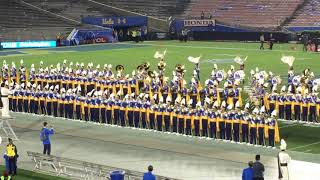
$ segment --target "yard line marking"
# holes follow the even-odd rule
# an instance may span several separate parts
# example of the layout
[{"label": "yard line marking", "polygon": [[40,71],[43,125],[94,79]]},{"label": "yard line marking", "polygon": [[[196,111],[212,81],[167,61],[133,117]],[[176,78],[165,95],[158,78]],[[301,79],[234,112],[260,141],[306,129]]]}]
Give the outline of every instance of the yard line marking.
[{"label": "yard line marking", "polygon": [[[193,46],[179,45],[175,45],[165,44],[164,47],[170,47],[187,48],[193,48],[200,49],[198,48],[212,49],[229,50],[235,50],[252,51],[267,52],[271,52],[269,51],[262,51],[258,49],[260,48],[251,49],[253,48],[238,48],[226,47],[208,46]],[[120,43],[123,44],[130,44],[136,46],[148,45],[151,46],[159,46],[159,44],[145,43],[140,44],[126,43]],[[294,50],[273,50],[271,51],[282,52],[298,52],[300,51]]]},{"label": "yard line marking", "polygon": [[315,124],[317,123],[313,124],[310,124],[306,123],[304,124],[303,125],[303,126],[308,127],[320,127],[320,124],[319,123]]},{"label": "yard line marking", "polygon": [[306,153],[308,152],[311,152],[312,150],[313,149],[309,149],[305,151],[302,151]]},{"label": "yard line marking", "polygon": [[298,123],[296,124],[291,124],[279,127],[279,129],[284,128],[286,128],[294,126],[299,125]]},{"label": "yard line marking", "polygon": [[317,144],[319,144],[320,142],[319,140],[318,142],[312,143],[306,145],[294,147],[292,148],[287,149],[289,150],[300,149],[301,148],[311,146]]}]

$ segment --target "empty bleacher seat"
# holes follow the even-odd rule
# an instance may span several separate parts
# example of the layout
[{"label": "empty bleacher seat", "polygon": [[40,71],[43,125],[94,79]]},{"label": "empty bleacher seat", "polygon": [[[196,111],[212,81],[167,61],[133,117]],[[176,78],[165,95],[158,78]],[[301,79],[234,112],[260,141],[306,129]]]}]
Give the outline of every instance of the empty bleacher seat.
[{"label": "empty bleacher seat", "polygon": [[199,0],[198,3],[193,6],[191,10],[191,17],[200,17],[203,10],[207,16],[207,13],[212,13],[213,18],[225,23],[244,25],[256,27],[276,27],[280,25],[287,17],[291,16],[294,11],[304,0],[289,0],[291,1],[283,0],[244,0],[240,1],[234,0]]}]

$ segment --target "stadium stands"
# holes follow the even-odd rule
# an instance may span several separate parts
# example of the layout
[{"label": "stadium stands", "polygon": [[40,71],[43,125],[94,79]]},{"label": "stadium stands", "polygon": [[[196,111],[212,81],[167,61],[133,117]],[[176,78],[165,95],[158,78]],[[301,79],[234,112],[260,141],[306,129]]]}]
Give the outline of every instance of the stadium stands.
[{"label": "stadium stands", "polygon": [[0,25],[1,27],[10,28],[18,28],[39,27],[68,27],[72,25],[71,23],[65,22],[60,19],[52,17],[37,10],[32,9],[22,5],[13,1],[0,0],[0,16],[4,18],[0,18]]},{"label": "stadium stands", "polygon": [[286,18],[291,16],[299,5],[305,1],[303,0],[287,0],[283,1],[275,0],[246,0],[242,1],[234,0],[199,0],[199,2],[192,7],[191,13],[191,17],[196,17],[200,18],[202,10],[207,17],[208,12],[212,14],[213,18],[219,21],[239,25],[244,25],[256,27],[279,27]]},{"label": "stadium stands", "polygon": [[288,25],[288,26],[292,26],[296,27],[303,26],[309,27],[316,26],[320,26],[320,0],[307,0],[307,2],[305,6],[298,11],[297,12],[294,16],[292,20]]},{"label": "stadium stands", "polygon": [[27,7],[14,1],[0,0],[0,28],[1,32],[0,39],[5,40],[19,40],[42,39],[55,39],[55,35],[60,32],[64,33],[65,32],[69,31],[77,24],[68,22],[59,18],[49,15],[38,10]]},{"label": "stadium stands", "polygon": [[185,12],[188,12],[188,8],[196,1],[194,0],[160,0],[156,1],[152,0],[133,0],[135,1],[129,0],[95,0],[102,3],[103,3],[120,8],[146,15],[151,16],[157,17],[161,19],[166,19],[171,16],[174,17],[180,18],[185,16]]},{"label": "stadium stands", "polygon": [[25,2],[27,2],[31,4],[51,12],[54,13],[62,15],[79,21],[81,20],[81,16],[88,16],[86,15],[97,16],[112,15],[114,14],[107,11],[104,11],[100,8],[96,6],[92,5],[92,3],[86,0],[73,0],[69,1],[59,0],[48,1],[40,0],[25,0]]},{"label": "stadium stands", "polygon": [[[151,16],[157,17],[161,19],[166,19],[171,16],[178,17],[183,17],[186,10],[191,2],[196,0],[162,0],[158,1],[148,0],[137,0],[133,1],[129,0],[96,0],[96,2],[102,3],[108,5],[130,11],[146,15]],[[80,20],[80,15],[92,15],[96,16],[107,15],[111,15],[110,12],[106,11],[102,6],[98,6],[93,0],[93,2],[86,0],[74,0],[70,1],[56,0],[49,1],[41,0],[25,0],[25,1],[38,6],[51,12],[59,13],[68,17],[72,17]],[[112,15],[117,12],[112,11]]]}]

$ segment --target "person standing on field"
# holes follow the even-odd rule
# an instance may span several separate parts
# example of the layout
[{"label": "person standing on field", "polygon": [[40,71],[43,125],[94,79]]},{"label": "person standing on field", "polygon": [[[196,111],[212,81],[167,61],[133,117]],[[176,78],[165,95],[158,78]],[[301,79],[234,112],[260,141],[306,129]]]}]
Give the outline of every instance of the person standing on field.
[{"label": "person standing on field", "polygon": [[260,37],[260,50],[264,50],[264,43],[265,39],[264,38],[264,34],[261,34]]},{"label": "person standing on field", "polygon": [[47,128],[47,124],[49,123],[45,122],[43,123],[43,127],[40,133],[40,139],[42,142],[44,147],[43,150],[43,154],[45,154],[50,155],[51,153],[51,145],[50,136],[54,134],[53,126],[50,126],[50,129]]}]

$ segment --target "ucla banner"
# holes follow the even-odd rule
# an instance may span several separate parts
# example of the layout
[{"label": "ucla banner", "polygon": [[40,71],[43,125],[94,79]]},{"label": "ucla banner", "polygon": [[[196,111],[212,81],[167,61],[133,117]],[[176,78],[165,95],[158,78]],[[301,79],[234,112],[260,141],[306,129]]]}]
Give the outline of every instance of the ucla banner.
[{"label": "ucla banner", "polygon": [[39,48],[52,47],[56,47],[56,41],[26,41],[24,42],[1,42],[1,46],[2,45],[4,49],[10,49],[27,48]]},{"label": "ucla banner", "polygon": [[202,20],[184,20],[184,26],[187,27],[202,27],[211,26],[215,26],[215,20],[211,19],[204,19]]},{"label": "ucla banner", "polygon": [[91,24],[96,25],[113,28],[124,27],[132,27],[147,26],[147,17],[139,16],[113,16],[101,17],[87,16],[82,18],[82,23],[87,24]]}]

